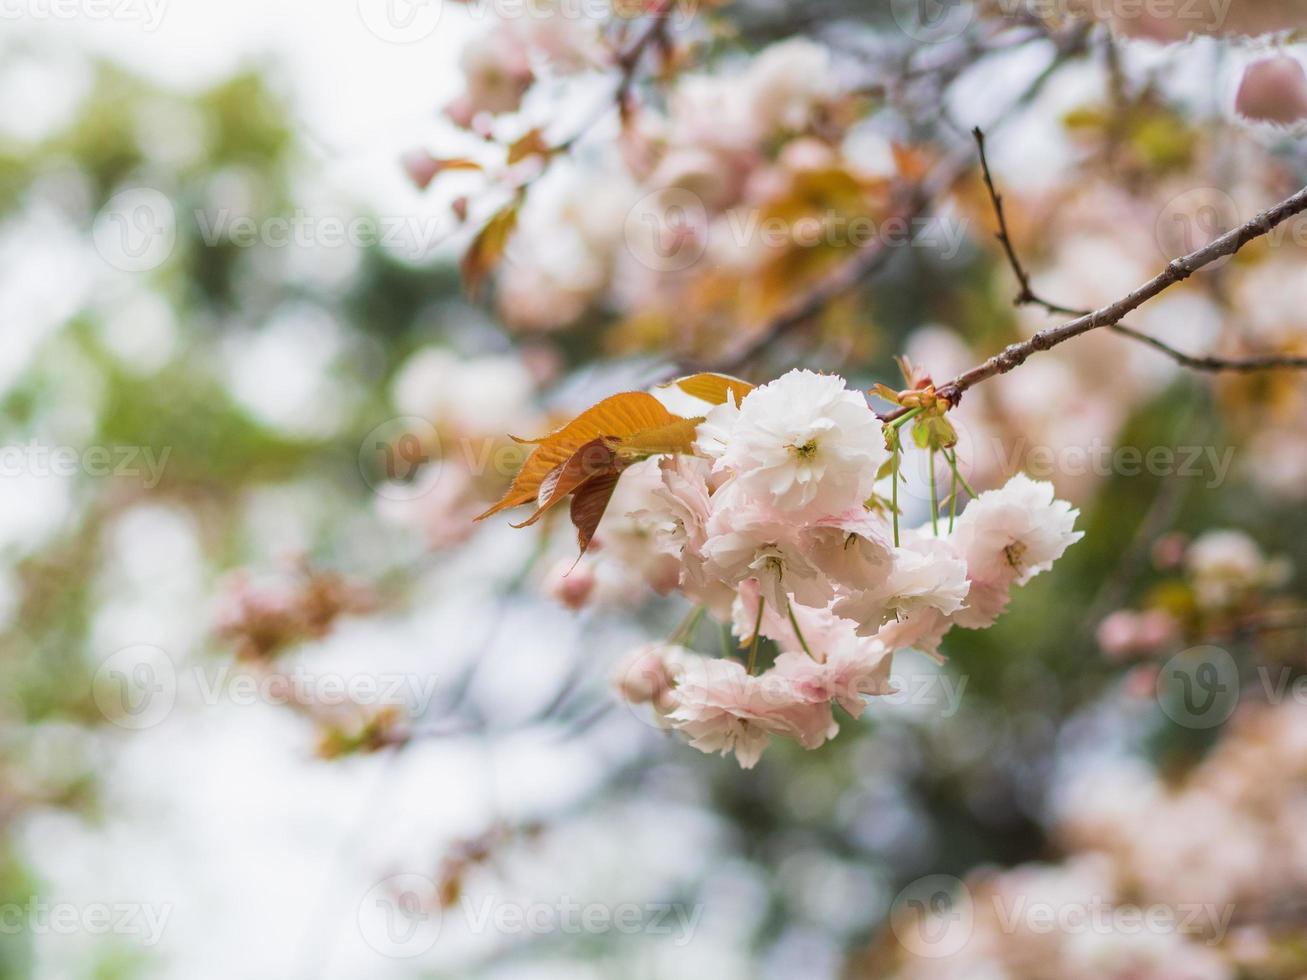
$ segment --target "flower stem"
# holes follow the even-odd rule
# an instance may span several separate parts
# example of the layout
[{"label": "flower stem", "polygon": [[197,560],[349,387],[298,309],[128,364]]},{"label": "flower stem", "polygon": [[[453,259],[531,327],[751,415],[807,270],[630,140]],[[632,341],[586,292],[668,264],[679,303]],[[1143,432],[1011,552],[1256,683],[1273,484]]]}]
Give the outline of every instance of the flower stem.
[{"label": "flower stem", "polygon": [[923,411],[922,407],[917,407],[912,409],[890,422],[889,425],[892,428],[897,429],[910,420],[918,415]]},{"label": "flower stem", "polygon": [[936,450],[932,448],[929,454],[929,459],[931,502],[931,513],[932,531],[937,537],[939,532],[938,522],[939,500],[938,502],[935,462]]},{"label": "flower stem", "polygon": [[972,499],[978,496],[974,490],[962,475],[958,464],[956,450],[953,450],[948,457],[953,473],[956,478]]},{"label": "flower stem", "polygon": [[813,654],[803,634],[793,609],[793,604],[791,600],[787,605],[789,618],[796,635],[803,650],[813,660],[817,659]]},{"label": "flower stem", "polygon": [[900,545],[898,490],[900,457],[901,445],[895,432],[892,460],[891,478],[892,482],[891,491],[891,506],[893,526],[893,538],[895,548]]},{"label": "flower stem", "polygon": [[704,606],[698,605],[691,610],[674,631],[668,641],[669,645],[684,645],[692,639],[701,619],[706,611]]},{"label": "flower stem", "polygon": [[755,621],[747,663],[747,671],[751,676],[754,672],[760,640],[760,632],[761,622],[766,602],[760,594],[758,610]]},{"label": "flower stem", "polygon": [[949,517],[949,533],[953,532],[956,517],[957,499],[959,488],[959,475],[956,466],[952,467],[950,502]]}]

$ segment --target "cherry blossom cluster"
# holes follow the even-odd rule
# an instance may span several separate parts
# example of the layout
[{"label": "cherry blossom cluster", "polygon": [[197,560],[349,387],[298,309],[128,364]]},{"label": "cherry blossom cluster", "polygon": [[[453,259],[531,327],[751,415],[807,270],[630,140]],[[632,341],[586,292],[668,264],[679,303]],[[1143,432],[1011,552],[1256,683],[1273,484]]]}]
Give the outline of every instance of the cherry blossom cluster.
[{"label": "cherry blossom cluster", "polygon": [[[831,709],[836,704],[856,718],[866,696],[889,694],[892,654],[909,647],[938,658],[940,643],[951,628],[986,629],[1006,609],[1012,589],[1046,570],[1082,535],[1074,530],[1077,510],[1055,498],[1052,486],[1021,476],[974,498],[953,521],[935,518],[918,527],[899,529],[890,494],[878,493],[878,474],[894,466],[885,428],[864,397],[837,377],[799,370],[711,409],[697,429],[694,456],[674,456],[639,464],[658,474],[642,509],[628,516],[644,528],[648,549],[675,562],[679,592],[731,628],[748,651],[747,661],[701,657],[673,644],[641,650],[619,675],[619,692],[631,702],[652,704],[663,720],[703,751],[734,752],[743,767],[754,766],[773,734],[789,738],[815,749],[839,731]],[[777,655],[768,669],[755,673],[760,638],[773,641]]]}]

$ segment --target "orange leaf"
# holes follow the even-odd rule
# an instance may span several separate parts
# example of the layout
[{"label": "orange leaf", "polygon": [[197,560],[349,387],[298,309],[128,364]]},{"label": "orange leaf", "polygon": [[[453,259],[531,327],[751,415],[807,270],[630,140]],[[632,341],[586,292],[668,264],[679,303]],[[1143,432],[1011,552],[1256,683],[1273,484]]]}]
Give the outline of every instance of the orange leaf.
[{"label": "orange leaf", "polygon": [[551,470],[542,482],[537,494],[537,509],[526,521],[513,526],[518,528],[533,525],[550,509],[584,483],[594,477],[618,471],[615,453],[601,437],[584,444],[563,463]]},{"label": "orange leaf", "polygon": [[499,262],[517,225],[518,214],[522,201],[520,195],[493,215],[476,235],[460,263],[466,291],[470,296],[475,296],[489,274]]},{"label": "orange leaf", "polygon": [[652,395],[645,392],[628,392],[605,399],[550,435],[536,440],[515,440],[521,443],[533,443],[536,447],[523,465],[509,490],[499,502],[476,519],[481,520],[501,511],[537,499],[543,483],[553,470],[568,461],[577,450],[592,440],[603,438],[618,439],[665,427],[677,422],[679,418],[671,413]]},{"label": "orange leaf", "polygon": [[633,460],[653,455],[678,453],[683,454],[693,454],[695,437],[698,425],[705,419],[701,417],[679,418],[667,425],[633,434],[622,438],[609,440],[608,444],[615,453],[624,459]]},{"label": "orange leaf", "polygon": [[507,164],[512,165],[534,155],[549,156],[554,152],[553,148],[546,142],[540,129],[534,127],[510,145],[507,152]]},{"label": "orange leaf", "polygon": [[722,404],[731,398],[737,404],[753,390],[754,386],[742,380],[726,375],[714,373],[700,373],[673,381],[661,387],[675,386],[696,398],[714,405]]},{"label": "orange leaf", "polygon": [[583,555],[588,547],[616,488],[620,473],[608,473],[593,477],[580,486],[574,493],[570,510],[571,519],[577,531],[579,550]]}]

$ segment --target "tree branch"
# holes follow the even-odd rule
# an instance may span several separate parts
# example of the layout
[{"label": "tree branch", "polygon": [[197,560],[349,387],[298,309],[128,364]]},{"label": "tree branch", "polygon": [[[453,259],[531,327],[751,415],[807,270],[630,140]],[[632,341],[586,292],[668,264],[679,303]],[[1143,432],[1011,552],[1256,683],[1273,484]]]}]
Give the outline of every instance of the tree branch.
[{"label": "tree branch", "polygon": [[[1000,243],[1019,286],[1019,291],[1014,300],[1015,305],[1036,305],[1053,314],[1080,317],[1091,316],[1091,311],[1069,307],[1049,301],[1033,291],[1029,276],[1017,254],[1006,219],[1002,196],[997,190],[988,161],[984,133],[978,128],[973,131],[978,148],[983,179],[990,196],[999,228],[996,236]],[[1242,359],[1225,358],[1207,355],[1192,355],[1179,351],[1160,340],[1122,323],[1107,324],[1115,332],[1152,347],[1187,368],[1211,372],[1229,371],[1246,373],[1279,369],[1307,369],[1307,356],[1281,355],[1268,355]]]}]

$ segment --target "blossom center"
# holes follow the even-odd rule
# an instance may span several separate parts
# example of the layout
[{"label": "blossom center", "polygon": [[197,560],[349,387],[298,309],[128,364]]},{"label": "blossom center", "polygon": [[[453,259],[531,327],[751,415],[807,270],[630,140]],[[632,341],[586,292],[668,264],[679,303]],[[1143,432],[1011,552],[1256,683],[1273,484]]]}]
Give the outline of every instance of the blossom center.
[{"label": "blossom center", "polygon": [[1027,550],[1026,545],[1019,541],[1007,545],[1004,549],[1004,554],[1011,567],[1016,570],[1020,570],[1022,560]]},{"label": "blossom center", "polygon": [[816,456],[818,449],[818,443],[816,439],[810,439],[801,445],[792,445],[789,447],[797,459],[804,461],[810,460]]}]

